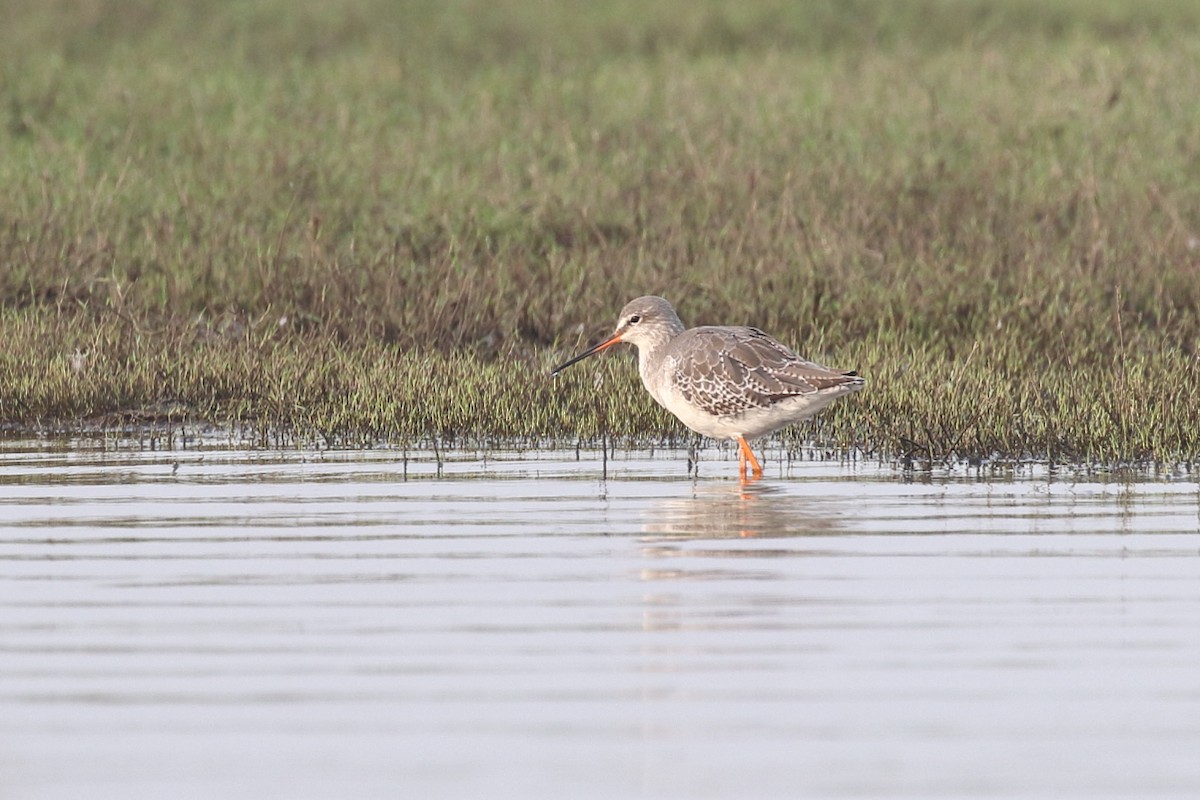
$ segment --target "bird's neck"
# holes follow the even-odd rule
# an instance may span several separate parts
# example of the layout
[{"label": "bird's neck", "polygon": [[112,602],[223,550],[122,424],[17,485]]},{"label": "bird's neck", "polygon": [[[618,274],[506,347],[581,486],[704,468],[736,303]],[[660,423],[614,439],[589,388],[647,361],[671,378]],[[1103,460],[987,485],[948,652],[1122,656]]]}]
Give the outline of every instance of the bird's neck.
[{"label": "bird's neck", "polygon": [[652,334],[646,335],[638,344],[639,372],[646,386],[649,387],[651,383],[650,378],[652,374],[658,367],[664,352],[672,339],[684,330],[682,324],[677,322],[676,325],[662,327],[654,330]]}]

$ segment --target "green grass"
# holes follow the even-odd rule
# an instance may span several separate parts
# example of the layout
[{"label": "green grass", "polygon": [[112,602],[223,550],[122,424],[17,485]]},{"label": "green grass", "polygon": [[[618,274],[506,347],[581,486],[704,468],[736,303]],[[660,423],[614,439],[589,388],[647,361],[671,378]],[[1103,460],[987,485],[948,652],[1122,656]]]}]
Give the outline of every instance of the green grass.
[{"label": "green grass", "polygon": [[4,2],[0,62],[0,421],[10,426],[115,425],[168,413],[336,444],[438,439],[684,439],[686,431],[645,396],[627,359],[609,357],[549,380],[548,367],[610,328],[623,302],[645,292],[670,297],[687,323],[754,323],[820,361],[863,372],[869,388],[784,435],[883,457],[997,457],[1099,462],[1192,461],[1200,445],[1200,8],[1189,2],[978,0],[818,2],[409,2],[110,2]]}]

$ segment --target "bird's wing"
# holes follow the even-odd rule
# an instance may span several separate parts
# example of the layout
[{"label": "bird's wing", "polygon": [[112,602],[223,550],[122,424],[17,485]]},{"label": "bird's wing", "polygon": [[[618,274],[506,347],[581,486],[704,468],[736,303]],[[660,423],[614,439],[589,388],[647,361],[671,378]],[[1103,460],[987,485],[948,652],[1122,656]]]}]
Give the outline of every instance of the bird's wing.
[{"label": "bird's wing", "polygon": [[675,365],[674,382],[677,389],[688,402],[711,414],[722,416],[735,414],[757,408],[766,408],[786,398],[861,384],[863,380],[854,373],[835,371],[801,357],[757,328],[702,327],[689,330],[672,341],[672,355]]}]

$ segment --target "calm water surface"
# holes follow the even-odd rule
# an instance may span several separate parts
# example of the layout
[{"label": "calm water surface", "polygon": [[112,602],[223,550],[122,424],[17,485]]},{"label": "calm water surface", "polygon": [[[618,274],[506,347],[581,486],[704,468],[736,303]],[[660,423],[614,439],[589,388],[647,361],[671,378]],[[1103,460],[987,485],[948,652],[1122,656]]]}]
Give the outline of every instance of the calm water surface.
[{"label": "calm water surface", "polygon": [[1144,481],[1052,476],[1038,469],[1003,478],[948,472],[916,480],[884,466],[769,460],[766,480],[742,491],[731,452],[706,451],[699,478],[689,477],[683,452],[630,454],[609,461],[606,482],[596,455],[565,452],[458,454],[375,452],[262,452],[216,447],[156,452],[78,441],[64,448],[37,441],[0,443],[0,798],[691,797],[1200,797],[1200,486],[1186,474]]}]

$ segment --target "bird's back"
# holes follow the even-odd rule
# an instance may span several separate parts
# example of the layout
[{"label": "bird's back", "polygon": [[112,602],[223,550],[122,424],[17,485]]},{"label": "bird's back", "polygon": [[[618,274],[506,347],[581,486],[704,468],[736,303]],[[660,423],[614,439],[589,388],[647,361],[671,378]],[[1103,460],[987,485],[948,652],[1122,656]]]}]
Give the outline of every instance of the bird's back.
[{"label": "bird's back", "polygon": [[861,389],[865,382],[856,373],[833,370],[801,357],[759,329],[750,327],[704,326],[686,330],[675,337],[663,350],[657,366],[659,380],[670,382],[672,392],[700,411],[717,416],[726,417],[760,409],[770,409],[792,398],[827,395],[829,399]]}]

